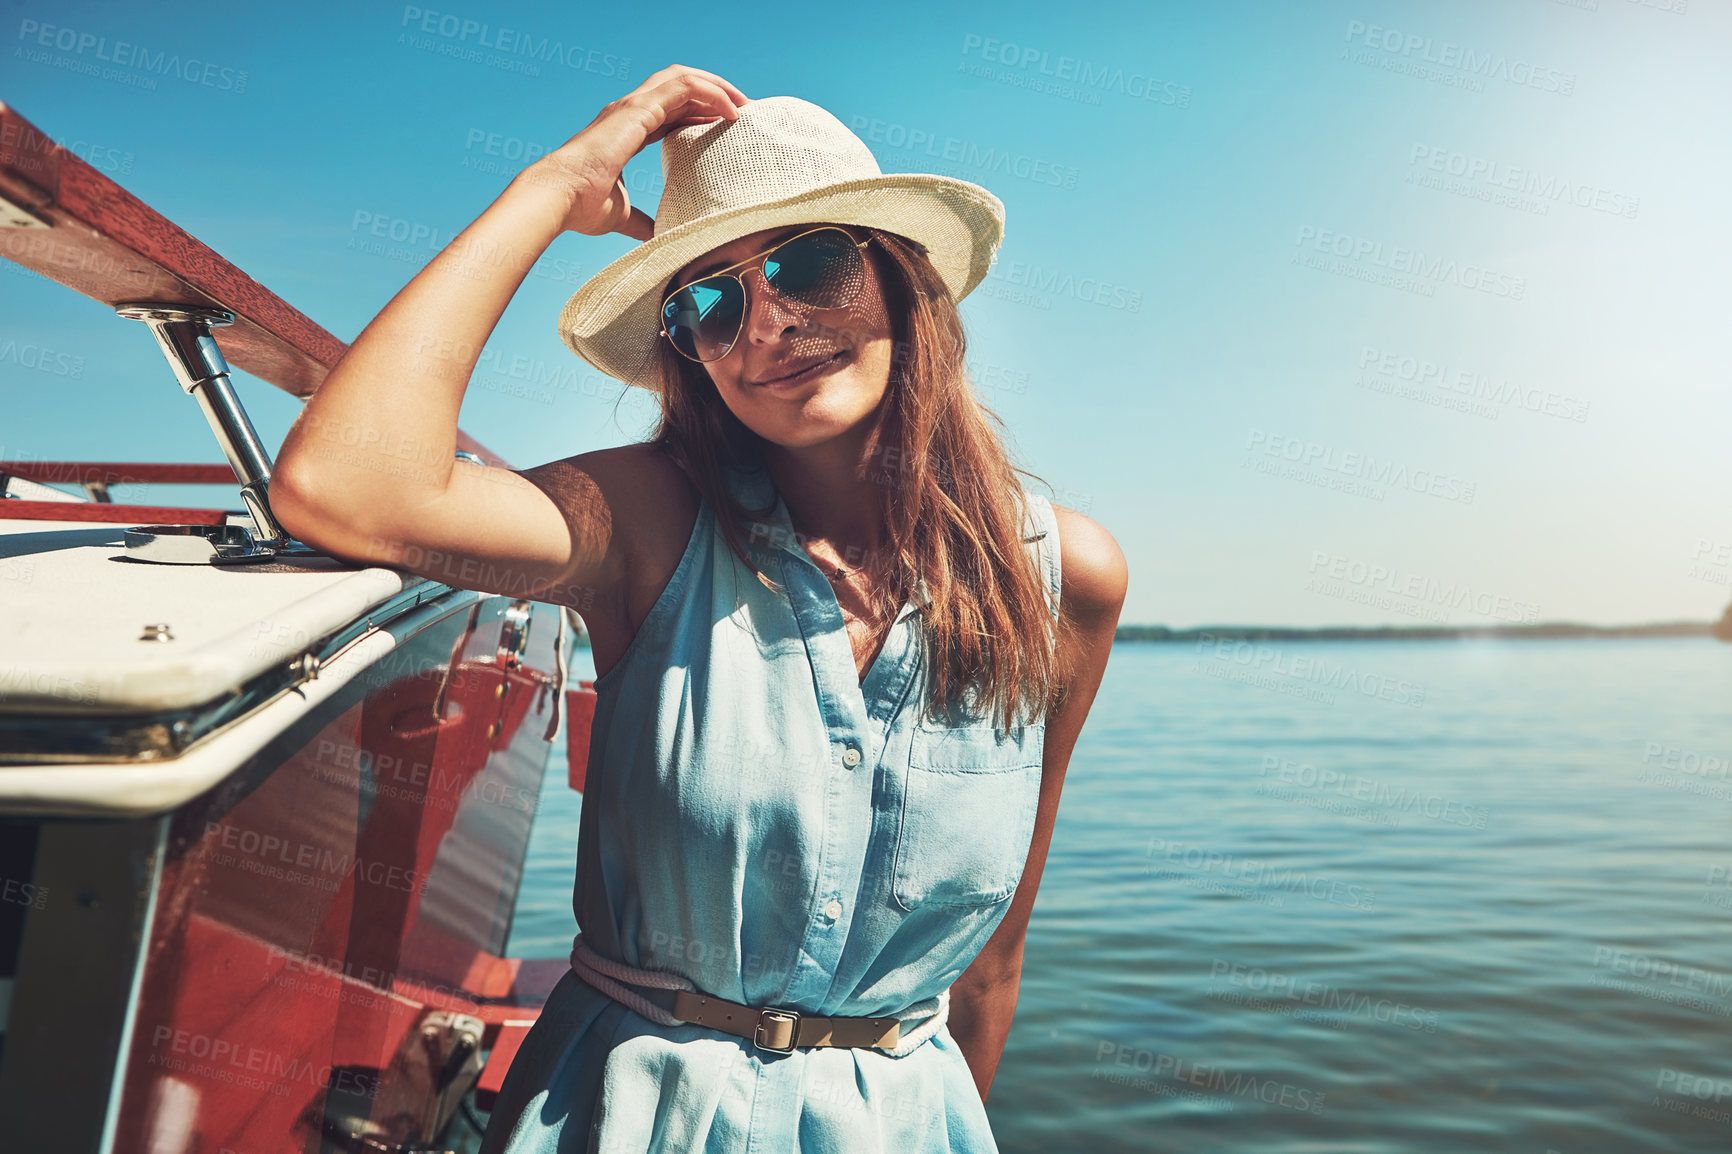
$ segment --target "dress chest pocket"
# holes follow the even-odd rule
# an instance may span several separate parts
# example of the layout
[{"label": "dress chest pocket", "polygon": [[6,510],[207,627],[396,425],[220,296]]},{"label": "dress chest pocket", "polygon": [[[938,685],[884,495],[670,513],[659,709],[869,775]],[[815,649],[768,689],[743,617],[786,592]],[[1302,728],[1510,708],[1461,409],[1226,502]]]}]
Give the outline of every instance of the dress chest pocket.
[{"label": "dress chest pocket", "polygon": [[920,721],[914,728],[896,851],[892,892],[896,902],[904,911],[926,906],[987,908],[1010,899],[1020,880],[1034,829],[1044,753],[1044,721],[1012,727],[1008,736],[988,726],[945,727]]}]

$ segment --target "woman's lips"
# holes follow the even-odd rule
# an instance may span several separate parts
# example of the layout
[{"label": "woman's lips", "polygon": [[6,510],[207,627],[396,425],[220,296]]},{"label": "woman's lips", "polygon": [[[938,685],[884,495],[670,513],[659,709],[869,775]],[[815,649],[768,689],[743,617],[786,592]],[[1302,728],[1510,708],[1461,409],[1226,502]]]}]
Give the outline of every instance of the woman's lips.
[{"label": "woman's lips", "polygon": [[760,386],[772,389],[797,386],[805,383],[839,366],[845,361],[848,350],[843,348],[828,358],[815,364],[808,368],[792,375],[759,382]]}]

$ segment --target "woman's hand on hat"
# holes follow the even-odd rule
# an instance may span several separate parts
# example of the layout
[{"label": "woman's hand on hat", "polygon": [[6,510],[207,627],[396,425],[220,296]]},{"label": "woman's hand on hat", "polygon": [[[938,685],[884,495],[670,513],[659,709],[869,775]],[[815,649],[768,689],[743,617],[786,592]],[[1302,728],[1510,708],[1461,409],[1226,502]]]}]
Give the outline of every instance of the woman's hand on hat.
[{"label": "woman's hand on hat", "polygon": [[587,235],[602,235],[616,231],[645,242],[653,237],[654,218],[631,204],[622,176],[625,165],[643,148],[684,127],[734,119],[748,98],[737,88],[716,74],[688,66],[672,65],[647,77],[634,91],[606,105],[589,125],[565,144],[534,162],[517,178],[567,194],[571,203],[563,227]]}]

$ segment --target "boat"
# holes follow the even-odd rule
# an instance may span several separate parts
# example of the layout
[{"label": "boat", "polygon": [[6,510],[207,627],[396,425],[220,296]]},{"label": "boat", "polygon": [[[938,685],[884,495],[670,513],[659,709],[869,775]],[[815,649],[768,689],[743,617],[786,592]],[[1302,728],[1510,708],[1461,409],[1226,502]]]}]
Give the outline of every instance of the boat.
[{"label": "boat", "polygon": [[[433,1151],[471,1145],[518,1046],[568,961],[505,956],[531,831],[552,749],[566,743],[572,788],[582,790],[595,692],[569,673],[583,623],[571,610],[326,555],[286,536],[270,511],[271,459],[233,389],[231,365],[303,399],[315,391],[346,345],[0,102],[0,256],[91,298],[90,339],[136,341],[140,387],[183,390],[185,420],[208,422],[224,463],[49,460],[13,444],[0,465],[0,1144],[6,1151],[177,1154]],[[220,509],[115,503],[109,488],[129,484],[232,486]],[[506,468],[505,461],[460,431],[458,455]],[[67,421],[77,421],[77,394],[66,389]]]}]

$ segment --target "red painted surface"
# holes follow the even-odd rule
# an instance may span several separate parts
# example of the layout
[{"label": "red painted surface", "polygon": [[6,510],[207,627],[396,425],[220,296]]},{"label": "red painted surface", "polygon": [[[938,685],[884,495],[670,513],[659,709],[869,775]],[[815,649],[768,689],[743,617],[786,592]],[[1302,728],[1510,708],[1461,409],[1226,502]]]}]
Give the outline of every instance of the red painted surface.
[{"label": "red painted surface", "polygon": [[492,1111],[497,1101],[497,1096],[510,1065],[515,1058],[534,1021],[513,1021],[504,1023],[476,1087],[476,1103],[481,1109]]},{"label": "red painted surface", "polygon": [[579,688],[567,690],[566,697],[568,716],[568,784],[573,791],[581,793],[585,786],[593,722],[597,701],[593,680],[582,680]]},{"label": "red painted surface", "polygon": [[120,522],[138,526],[154,524],[226,525],[229,514],[222,510],[215,510],[72,501],[6,500],[0,503],[0,519],[105,522]]},{"label": "red painted surface", "polygon": [[[483,1020],[490,1043],[538,1008],[567,962],[501,958],[554,719],[554,627],[540,606],[521,669],[498,664],[499,617],[458,614],[430,626],[209,791],[173,814],[127,1063],[114,1151],[225,1154],[360,1148],[347,1136],[353,1120],[388,1148],[410,1132],[431,1088],[427,1065],[416,1061],[420,1025],[431,1010],[454,1010]],[[133,301],[216,305],[237,315],[212,333],[230,363],[298,397],[312,394],[348,346],[0,102],[0,193],[53,227],[11,230],[4,256],[107,306]],[[0,514],[75,520],[222,524],[225,512],[102,503],[5,501]],[[47,481],[156,479],[233,484],[224,466],[100,465],[123,473],[42,478]],[[171,379],[143,325],[109,318],[130,330],[161,379],[140,387],[168,388]],[[459,429],[456,445],[501,468],[509,465]],[[196,470],[195,476],[140,477],[145,468]]]},{"label": "red painted surface", "polygon": [[226,464],[210,465],[144,462],[74,462],[0,459],[0,473],[46,484],[63,483],[85,484],[98,482],[109,485],[150,482],[185,484],[237,484],[237,478],[232,468]]},{"label": "red painted surface", "polygon": [[431,624],[221,785],[175,812],[129,1059],[116,1152],[144,1154],[183,1134],[185,1154],[321,1150],[321,1135],[360,1125],[384,1142],[410,1136],[433,1087],[420,1029],[429,1011],[444,1009],[480,1018],[491,1045],[508,1021],[531,1020],[567,964],[563,958],[523,963],[502,955],[547,752],[558,625],[550,606],[537,606],[523,663],[508,670],[497,663],[501,598]]}]

